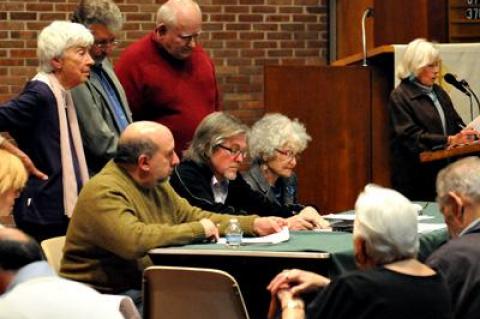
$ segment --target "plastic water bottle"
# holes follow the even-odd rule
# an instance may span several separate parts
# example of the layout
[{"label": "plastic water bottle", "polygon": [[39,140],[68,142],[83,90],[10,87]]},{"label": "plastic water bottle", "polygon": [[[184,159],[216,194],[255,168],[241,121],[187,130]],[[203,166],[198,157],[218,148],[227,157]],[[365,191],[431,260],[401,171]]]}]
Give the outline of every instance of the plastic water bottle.
[{"label": "plastic water bottle", "polygon": [[242,241],[243,233],[239,221],[235,218],[231,218],[229,222],[227,227],[225,231],[226,243],[227,247],[235,248],[239,247]]}]

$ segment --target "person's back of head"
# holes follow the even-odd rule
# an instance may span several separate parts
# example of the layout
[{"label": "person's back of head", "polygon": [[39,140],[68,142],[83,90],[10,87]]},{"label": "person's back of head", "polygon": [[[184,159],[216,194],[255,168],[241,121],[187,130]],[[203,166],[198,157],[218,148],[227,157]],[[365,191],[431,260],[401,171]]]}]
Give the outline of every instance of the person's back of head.
[{"label": "person's back of head", "polygon": [[18,194],[23,188],[28,178],[27,172],[21,160],[16,156],[4,150],[0,149],[0,159],[1,163],[0,168],[0,216],[9,215],[13,207],[14,201]]},{"label": "person's back of head", "polygon": [[18,229],[12,228],[0,228],[0,294],[3,293],[17,271],[31,263],[43,260],[42,250],[36,241]]},{"label": "person's back of head", "polygon": [[411,203],[408,199],[396,191],[370,184],[366,186],[364,191],[360,194],[355,204],[355,212],[354,239],[361,238],[365,241],[366,253],[371,260],[377,265],[381,265],[396,261],[416,257],[419,247],[417,216],[417,207]]},{"label": "person's back of head", "polygon": [[453,192],[457,193],[469,198],[472,201],[476,203],[480,203],[480,158],[476,157],[467,157],[469,158],[462,159],[451,164],[439,172],[436,184],[437,194],[437,198],[441,204],[442,201],[448,193]]},{"label": "person's back of head", "polygon": [[451,164],[439,172],[436,183],[437,197],[437,201],[446,221],[449,233],[452,238],[458,237],[463,230],[468,227],[471,223],[480,218],[480,159],[477,157],[468,157]]}]

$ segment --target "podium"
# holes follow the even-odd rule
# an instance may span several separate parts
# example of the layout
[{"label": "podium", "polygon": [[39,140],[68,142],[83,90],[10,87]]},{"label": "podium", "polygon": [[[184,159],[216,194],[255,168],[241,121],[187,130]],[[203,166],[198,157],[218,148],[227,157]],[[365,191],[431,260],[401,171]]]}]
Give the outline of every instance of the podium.
[{"label": "podium", "polygon": [[[386,117],[386,109],[381,111],[374,110],[374,105],[381,104],[378,97],[383,94],[372,94],[372,88],[383,88],[386,84],[378,79],[371,68],[352,66],[339,67],[319,66],[265,66],[265,112],[278,112],[299,120],[306,125],[307,131],[312,137],[312,141],[304,153],[296,168],[299,186],[299,202],[307,204],[315,204],[323,212],[337,212],[351,209],[359,193],[367,183],[372,182],[382,174],[389,184],[389,170],[380,166],[386,162],[380,153],[388,153],[388,142],[382,146],[381,152],[375,142],[389,138],[382,132],[384,124],[376,118]],[[385,90],[383,98],[388,98],[389,91]]]},{"label": "podium", "polygon": [[451,159],[475,155],[480,155],[480,142],[475,142],[475,143],[464,145],[449,149],[433,151],[425,151],[419,154],[421,163],[426,163],[446,159]]}]

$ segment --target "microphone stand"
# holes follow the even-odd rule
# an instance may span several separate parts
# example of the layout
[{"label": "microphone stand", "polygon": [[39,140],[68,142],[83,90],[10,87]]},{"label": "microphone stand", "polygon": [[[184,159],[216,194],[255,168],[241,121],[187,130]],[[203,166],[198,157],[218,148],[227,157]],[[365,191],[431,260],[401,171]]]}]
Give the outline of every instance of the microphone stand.
[{"label": "microphone stand", "polygon": [[[466,81],[462,81],[462,83],[464,86],[473,96],[476,102],[477,106],[479,109],[479,116],[480,114],[480,102],[477,95],[476,94],[471,88]],[[473,118],[473,112],[471,112],[472,114],[472,120]],[[471,100],[472,100],[471,96],[470,99]]]},{"label": "microphone stand", "polygon": [[469,103],[470,111],[471,120],[469,121],[473,121],[474,118],[473,113],[473,100],[472,95],[468,95],[469,99]]},{"label": "microphone stand", "polygon": [[373,9],[369,7],[367,8],[366,8],[362,15],[361,22],[362,39],[363,55],[363,61],[362,66],[368,66],[367,63],[366,58],[367,60],[367,44],[366,35],[365,22],[367,17],[372,16],[373,12]]}]

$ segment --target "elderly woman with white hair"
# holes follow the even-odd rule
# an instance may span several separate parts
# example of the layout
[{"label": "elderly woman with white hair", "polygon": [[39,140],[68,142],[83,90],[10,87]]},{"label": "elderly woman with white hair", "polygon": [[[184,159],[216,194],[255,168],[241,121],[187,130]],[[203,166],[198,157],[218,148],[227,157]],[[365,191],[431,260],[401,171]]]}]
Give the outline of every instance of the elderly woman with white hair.
[{"label": "elderly woman with white hair", "polygon": [[445,161],[437,161],[431,164],[420,164],[419,154],[424,151],[453,146],[471,141],[478,135],[477,131],[461,129],[466,126],[455,110],[451,100],[447,93],[436,83],[440,74],[440,57],[439,52],[432,43],[422,39],[417,39],[409,43],[397,70],[397,76],[401,79],[401,83],[391,93],[389,104],[389,110],[392,132],[390,139],[391,157],[392,186],[410,199],[421,200],[435,200],[435,179],[439,170],[447,164]]},{"label": "elderly woman with white hair", "polygon": [[268,287],[272,294],[278,296],[282,307],[282,319],[305,318],[304,303],[299,294],[323,288],[307,308],[307,318],[337,319],[364,318],[374,319],[379,318],[452,318],[452,314],[448,291],[442,277],[432,269],[416,259],[419,246],[417,227],[417,210],[412,203],[398,192],[373,185],[367,185],[356,201],[355,208],[356,212],[353,237],[355,259],[360,270],[345,274],[334,280],[309,272],[295,269],[283,271],[272,280]]},{"label": "elderly woman with white hair", "polygon": [[254,124],[248,136],[248,140],[249,154],[252,159],[252,163],[249,170],[242,175],[253,190],[260,192],[270,200],[279,204],[288,206],[298,211],[304,208],[297,203],[297,180],[294,170],[300,155],[306,148],[311,138],[307,133],[304,125],[296,119],[292,120],[281,114],[273,113],[265,115]]},{"label": "elderly woman with white hair", "polygon": [[[270,201],[287,208],[291,211],[304,214],[310,214],[314,217],[321,228],[329,227],[329,223],[319,216],[315,209],[299,204],[297,200],[297,180],[294,170],[301,153],[305,150],[311,138],[307,133],[304,125],[296,119],[292,120],[282,114],[273,113],[265,115],[254,124],[248,135],[248,144],[249,154],[252,159],[252,163],[248,171],[242,173],[243,177],[253,190],[260,193]],[[293,229],[297,228],[302,229],[303,220],[294,217],[289,219],[289,224]],[[293,224],[301,224],[296,226]]]},{"label": "elderly woman with white hair", "polygon": [[[43,29],[38,36],[37,54],[40,72],[29,81],[20,95],[0,107],[0,131],[8,131],[16,141],[20,149],[30,157],[40,171],[48,175],[48,179],[41,179],[30,177],[23,192],[17,201],[13,213],[17,226],[39,241],[51,237],[65,234],[78,192],[88,178],[88,174],[75,110],[69,90],[87,80],[93,61],[88,52],[93,42],[93,37],[89,30],[82,25],[64,21],[55,21]],[[2,148],[9,149],[9,142],[2,142]]]}]

